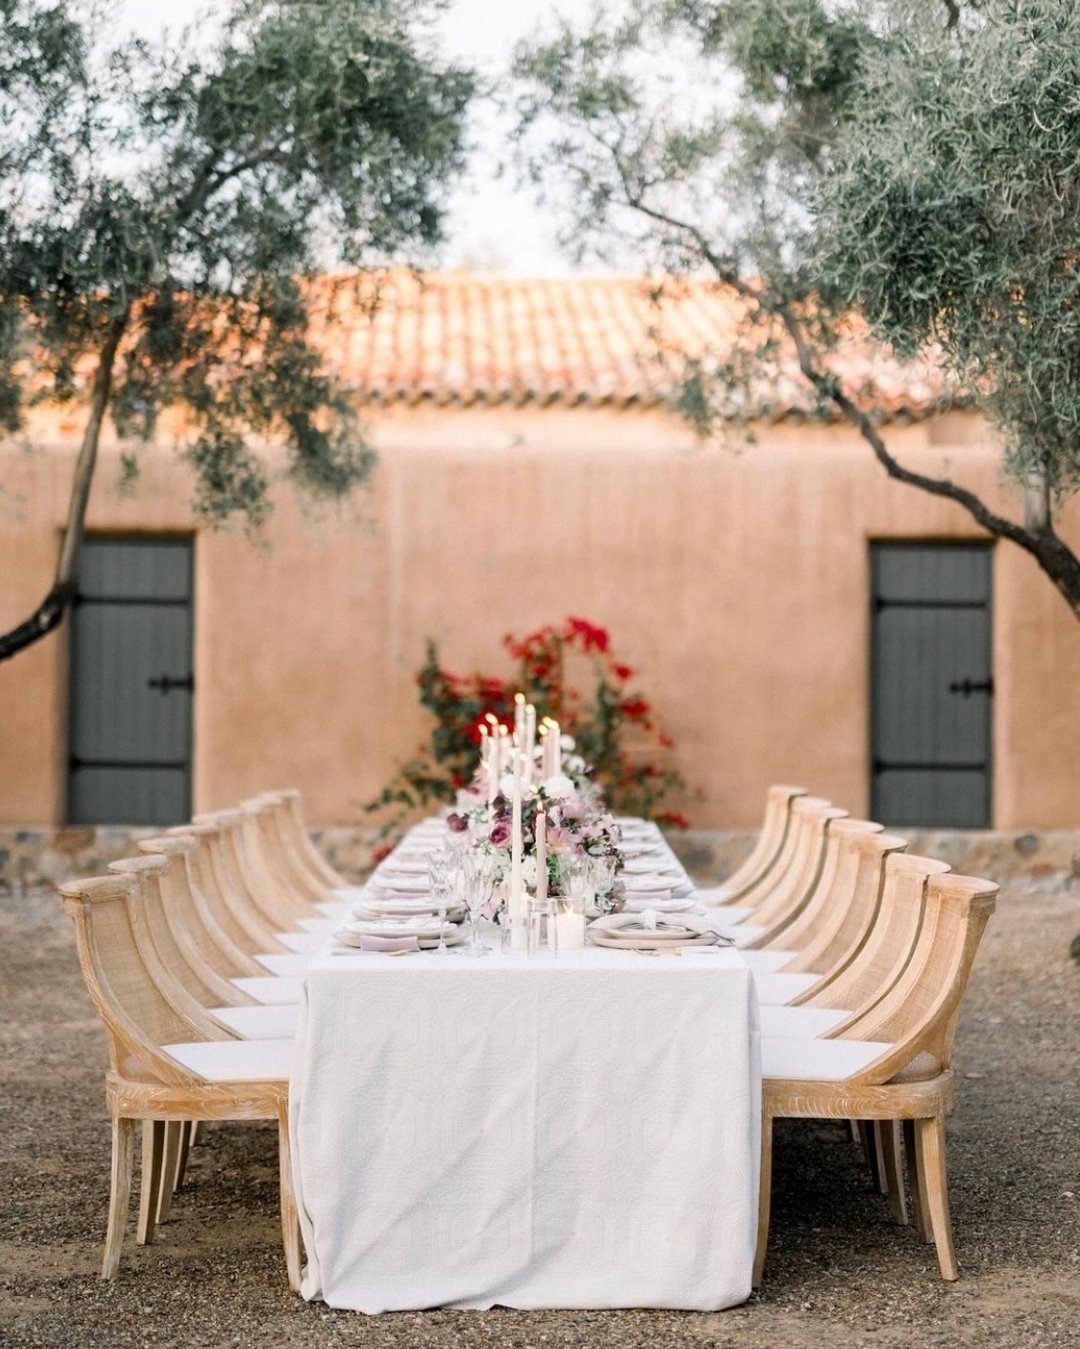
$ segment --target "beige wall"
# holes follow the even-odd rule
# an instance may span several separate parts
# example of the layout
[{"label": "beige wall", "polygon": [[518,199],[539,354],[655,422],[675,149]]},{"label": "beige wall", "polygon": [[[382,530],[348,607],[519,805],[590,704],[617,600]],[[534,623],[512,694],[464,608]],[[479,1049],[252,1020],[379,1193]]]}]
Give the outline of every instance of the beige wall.
[{"label": "beige wall", "polygon": [[[868,539],[978,536],[959,508],[890,482],[860,443],[843,428],[767,427],[756,445],[738,451],[696,448],[683,427],[659,414],[594,410],[426,410],[386,413],[374,428],[383,453],[372,488],[341,515],[313,522],[284,494],[271,529],[272,551],[256,551],[239,535],[200,531],[196,548],[195,802],[198,809],[214,809],[268,785],[294,783],[303,789],[312,822],[347,823],[426,733],[412,683],[427,634],[438,639],[450,668],[504,670],[499,637],[575,613],[606,624],[678,743],[678,767],[705,795],[690,811],[703,829],[752,826],[768,781],[797,779],[857,811],[867,809]],[[995,823],[999,828],[1064,827],[1078,823],[1076,747],[1080,737],[1080,625],[1025,554],[1000,544],[995,556]],[[0,822],[57,823],[62,815],[66,637],[62,631],[0,668]],[[0,626],[21,620],[48,586],[73,458],[69,444],[28,454],[13,446],[0,454]],[[89,516],[93,530],[190,530],[187,473],[161,448],[148,457],[138,497],[124,501],[114,495],[115,457],[106,453]],[[997,462],[973,419],[956,416],[937,423],[889,429],[890,442],[912,466],[951,473],[1012,509],[997,487]],[[1080,512],[1072,510],[1065,529],[1080,546]]]}]

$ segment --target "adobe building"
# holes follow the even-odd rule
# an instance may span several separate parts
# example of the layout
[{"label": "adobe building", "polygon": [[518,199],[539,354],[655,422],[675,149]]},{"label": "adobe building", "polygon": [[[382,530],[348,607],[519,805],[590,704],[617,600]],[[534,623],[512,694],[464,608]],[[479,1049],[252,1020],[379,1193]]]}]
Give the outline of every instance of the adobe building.
[{"label": "adobe building", "polygon": [[[810,421],[796,383],[772,390],[752,445],[704,446],[670,409],[671,373],[644,357],[658,323],[646,282],[608,278],[526,281],[461,273],[395,279],[372,320],[358,312],[325,339],[362,400],[379,460],[370,487],[340,511],[318,517],[282,491],[262,551],[239,534],[194,527],[189,474],[167,442],[142,451],[142,483],[133,497],[116,494],[121,445],[105,446],[91,505],[79,605],[60,631],[0,667],[0,825],[34,827],[105,823],[170,823],[281,784],[299,786],[312,824],[351,825],[428,730],[413,682],[430,636],[451,670],[509,672],[500,637],[578,614],[607,627],[674,740],[676,766],[703,794],[685,807],[701,830],[754,827],[770,781],[797,781],[849,808],[900,825],[1050,829],[1076,826],[1080,711],[1080,623],[1022,550],[987,539],[959,507],[890,481],[847,425]],[[0,622],[5,629],[28,615],[50,584],[82,421],[55,415],[0,453]],[[1008,514],[1019,511],[1016,489],[1001,483],[993,437],[973,413],[945,408],[934,384],[882,364],[878,408],[892,451],[917,470],[952,474]],[[663,314],[670,331],[708,346],[730,333],[730,316],[712,291],[692,289]],[[1080,510],[1067,509],[1064,536],[1080,548]]]}]

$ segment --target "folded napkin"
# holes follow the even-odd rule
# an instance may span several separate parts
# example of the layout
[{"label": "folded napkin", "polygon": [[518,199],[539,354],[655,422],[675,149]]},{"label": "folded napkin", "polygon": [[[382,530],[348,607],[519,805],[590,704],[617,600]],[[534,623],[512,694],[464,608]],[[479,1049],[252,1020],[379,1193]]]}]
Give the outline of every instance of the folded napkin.
[{"label": "folded napkin", "polygon": [[701,935],[713,932],[707,917],[691,913],[666,914],[651,908],[642,912],[622,913],[606,916],[592,925],[607,932],[631,932],[670,929],[691,931]]},{"label": "folded napkin", "polygon": [[666,890],[652,894],[634,894],[628,897],[625,904],[625,909],[630,912],[642,912],[649,908],[660,912],[687,913],[705,913],[704,907],[695,903],[691,898],[682,896],[671,896]]},{"label": "folded napkin", "polygon": [[390,953],[402,951],[416,951],[420,950],[419,942],[417,936],[399,937],[383,937],[371,934],[364,934],[360,940],[359,947],[360,951]]}]

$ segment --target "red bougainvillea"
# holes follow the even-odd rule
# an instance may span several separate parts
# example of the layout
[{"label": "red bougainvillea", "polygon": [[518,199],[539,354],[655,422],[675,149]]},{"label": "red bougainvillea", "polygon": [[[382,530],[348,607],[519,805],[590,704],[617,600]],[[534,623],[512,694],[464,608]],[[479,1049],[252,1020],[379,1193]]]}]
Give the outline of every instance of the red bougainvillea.
[{"label": "red bougainvillea", "polygon": [[[389,835],[420,808],[437,801],[453,801],[455,792],[470,779],[476,764],[481,725],[490,714],[509,727],[513,726],[514,696],[519,691],[538,707],[539,716],[552,716],[576,740],[578,752],[591,764],[615,811],[647,816],[675,827],[687,827],[682,814],[661,807],[665,797],[685,784],[670,766],[653,762],[653,753],[668,761],[675,746],[670,736],[658,729],[652,704],[627,683],[636,676],[633,668],[615,659],[608,629],[573,615],[521,637],[511,633],[502,638],[503,649],[515,663],[516,671],[506,679],[486,674],[459,675],[442,668],[435,642],[428,641],[426,659],[416,678],[421,703],[436,717],[430,740],[366,809],[386,812],[382,832]],[[587,693],[566,683],[566,659],[569,654],[585,658],[590,675]],[[623,742],[628,731],[632,731],[636,752],[628,753]]]}]

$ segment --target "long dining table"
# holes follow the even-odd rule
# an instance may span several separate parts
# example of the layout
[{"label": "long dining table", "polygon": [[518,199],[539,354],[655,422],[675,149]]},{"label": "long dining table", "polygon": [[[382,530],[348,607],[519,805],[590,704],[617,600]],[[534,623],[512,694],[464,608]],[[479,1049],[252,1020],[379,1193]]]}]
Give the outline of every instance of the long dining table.
[{"label": "long dining table", "polygon": [[730,945],[686,949],[675,959],[592,946],[547,960],[503,949],[491,924],[487,957],[425,951],[406,959],[341,947],[328,935],[314,948],[304,976],[290,1106],[294,1173],[306,1259],[303,1296],[368,1313],[437,1307],[586,1308],[644,1307],[716,1310],[742,1302],[750,1291],[756,1237],[761,1085],[757,998],[752,973]]}]

